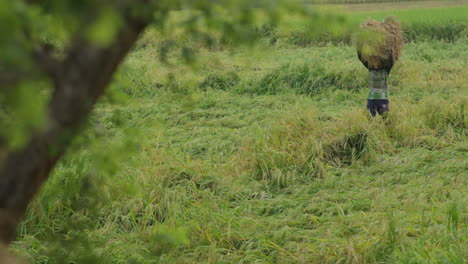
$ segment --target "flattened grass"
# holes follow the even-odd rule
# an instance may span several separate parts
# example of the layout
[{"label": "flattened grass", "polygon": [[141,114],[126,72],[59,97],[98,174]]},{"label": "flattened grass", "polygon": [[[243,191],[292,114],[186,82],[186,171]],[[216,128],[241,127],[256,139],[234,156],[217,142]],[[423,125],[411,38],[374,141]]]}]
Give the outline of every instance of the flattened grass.
[{"label": "flattened grass", "polygon": [[[345,45],[305,48],[278,45],[265,52],[268,56],[253,56],[248,52],[236,53],[201,51],[202,58],[218,57],[218,61],[203,64],[195,74],[184,67],[169,69],[158,64],[156,47],[151,45],[134,50],[107,97],[96,110],[87,129],[75,143],[73,150],[60,164],[27,215],[14,248],[37,263],[250,263],[464,263],[468,258],[468,201],[466,195],[468,179],[464,174],[467,168],[466,122],[467,46],[466,38],[451,43],[444,41],[414,42],[407,44],[401,61],[395,66],[390,78],[391,113],[386,120],[367,118],[365,107],[367,72],[357,59],[354,48]],[[163,77],[172,72],[178,72],[173,79]]]}]

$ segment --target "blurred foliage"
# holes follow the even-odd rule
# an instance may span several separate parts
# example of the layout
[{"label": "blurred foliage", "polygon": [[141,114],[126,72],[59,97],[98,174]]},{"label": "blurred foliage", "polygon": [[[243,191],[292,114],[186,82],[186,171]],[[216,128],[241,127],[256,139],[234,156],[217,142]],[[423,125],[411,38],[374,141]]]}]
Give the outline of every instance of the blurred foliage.
[{"label": "blurred foliage", "polygon": [[[33,52],[44,49],[59,59],[66,56],[67,48],[72,45],[76,35],[82,35],[89,41],[96,45],[104,47],[112,43],[122,23],[119,11],[123,8],[131,8],[132,14],[150,20],[153,30],[153,34],[157,34],[161,42],[158,59],[165,63],[186,64],[192,65],[196,62],[198,50],[202,47],[208,49],[218,46],[233,48],[240,45],[256,43],[259,39],[269,37],[271,43],[276,42],[275,29],[282,19],[293,14],[310,24],[309,30],[316,33],[317,27],[311,22],[318,21],[331,27],[341,24],[344,20],[329,16],[323,16],[299,2],[289,1],[252,1],[242,0],[194,1],[188,0],[142,1],[87,0],[71,1],[58,0],[18,1],[0,0],[0,124],[5,128],[0,133],[0,144],[7,148],[19,147],[26,142],[29,134],[40,128],[46,119],[44,115],[52,84],[48,83],[41,69],[33,60]],[[173,53],[181,60],[168,59],[174,58]],[[35,98],[42,98],[33,104]],[[143,82],[140,86],[149,86]]]}]

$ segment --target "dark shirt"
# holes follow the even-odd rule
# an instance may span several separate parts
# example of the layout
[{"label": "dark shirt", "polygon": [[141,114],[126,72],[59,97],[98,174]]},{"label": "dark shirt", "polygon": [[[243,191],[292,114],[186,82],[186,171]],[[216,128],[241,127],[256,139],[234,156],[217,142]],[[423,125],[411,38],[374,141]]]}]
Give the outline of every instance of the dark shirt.
[{"label": "dark shirt", "polygon": [[392,68],[394,63],[391,53],[389,57],[386,64],[379,68],[369,67],[368,63],[363,59],[359,51],[358,52],[358,58],[369,71],[369,90],[368,99],[372,100],[377,99],[388,99],[388,85],[387,83],[389,74]]}]

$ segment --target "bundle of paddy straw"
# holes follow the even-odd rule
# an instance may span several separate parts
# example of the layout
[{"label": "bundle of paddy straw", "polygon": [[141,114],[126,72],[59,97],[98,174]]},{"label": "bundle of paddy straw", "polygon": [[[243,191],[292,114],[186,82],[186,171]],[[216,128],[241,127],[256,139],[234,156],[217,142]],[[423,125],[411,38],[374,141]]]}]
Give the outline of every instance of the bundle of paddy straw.
[{"label": "bundle of paddy straw", "polygon": [[387,17],[381,22],[371,19],[368,20],[361,25],[361,29],[356,39],[356,44],[358,52],[361,54],[361,58],[367,63],[370,68],[378,69],[388,64],[388,60],[392,57],[393,61],[397,61],[400,57],[403,45],[403,37],[400,24],[394,17]]}]

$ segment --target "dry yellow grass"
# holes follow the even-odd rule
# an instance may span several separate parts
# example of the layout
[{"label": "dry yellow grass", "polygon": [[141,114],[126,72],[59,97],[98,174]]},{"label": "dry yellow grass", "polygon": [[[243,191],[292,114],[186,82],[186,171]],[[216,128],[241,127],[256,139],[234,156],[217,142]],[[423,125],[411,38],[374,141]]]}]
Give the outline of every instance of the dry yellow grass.
[{"label": "dry yellow grass", "polygon": [[397,60],[400,58],[403,45],[403,37],[400,23],[393,17],[387,17],[381,22],[371,19],[361,24],[361,30],[357,37],[356,43],[358,52],[360,53],[363,59],[368,63],[369,67],[377,69],[381,68],[388,64],[390,59]]},{"label": "dry yellow grass", "polygon": [[393,56],[395,61],[399,59],[400,58],[402,49],[404,44],[402,31],[400,22],[394,17],[389,17],[385,18],[382,24],[383,27],[386,31],[386,44],[384,44],[388,47],[391,47]]}]

